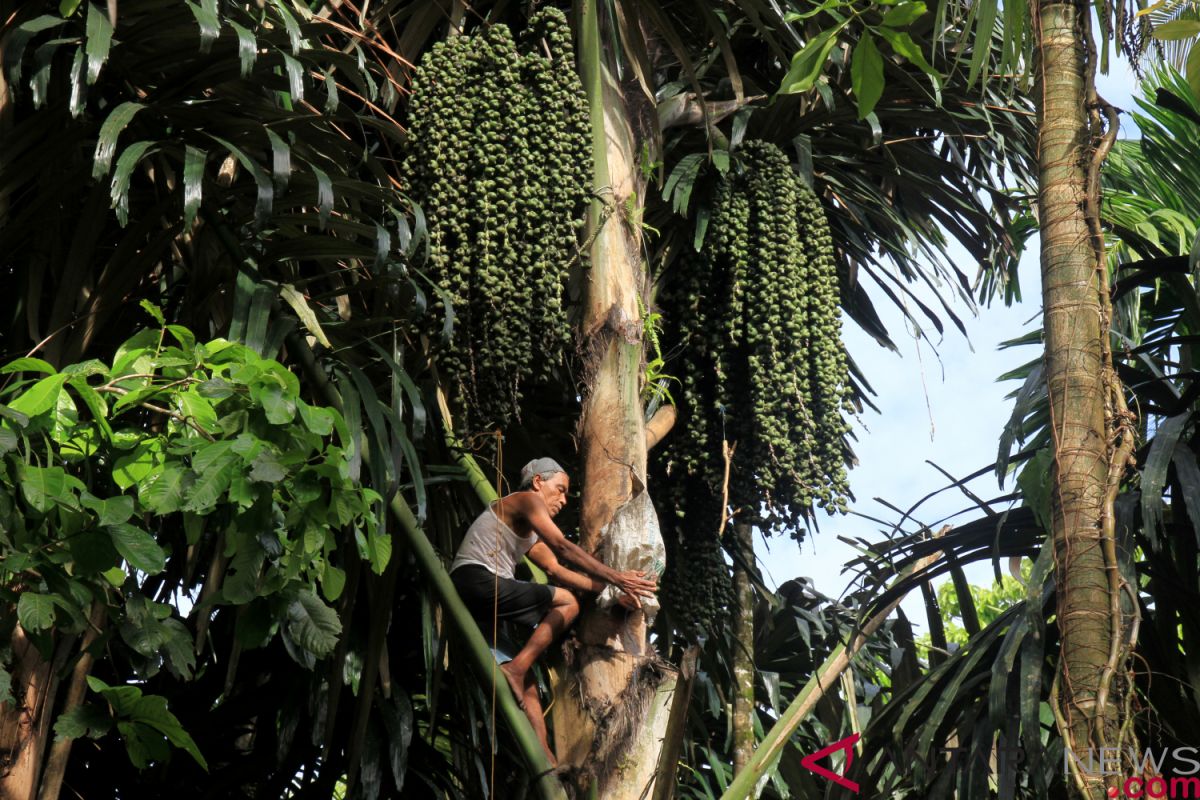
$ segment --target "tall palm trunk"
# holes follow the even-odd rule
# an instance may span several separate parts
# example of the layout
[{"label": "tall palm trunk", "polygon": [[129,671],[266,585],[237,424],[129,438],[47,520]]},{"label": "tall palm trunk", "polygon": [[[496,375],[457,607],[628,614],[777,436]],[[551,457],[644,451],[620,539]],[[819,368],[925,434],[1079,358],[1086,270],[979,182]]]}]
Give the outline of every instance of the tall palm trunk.
[{"label": "tall palm trunk", "polygon": [[735,540],[740,556],[734,560],[733,587],[734,600],[733,617],[733,655],[734,699],[732,720],[734,768],[735,774],[740,773],[752,757],[755,745],[754,728],[754,594],[749,570],[754,564],[753,527],[746,523],[737,523],[734,527]]},{"label": "tall palm trunk", "polygon": [[[1087,217],[1098,206],[1098,183],[1089,194],[1090,172],[1098,168],[1096,149],[1098,116],[1088,114],[1095,66],[1087,4],[1074,0],[1043,0],[1034,7],[1039,84],[1035,91],[1039,120],[1039,195],[1046,373],[1051,409],[1054,453],[1052,519],[1058,593],[1057,619],[1062,639],[1057,682],[1060,729],[1072,751],[1086,764],[1088,753],[1117,745],[1119,707],[1109,690],[1118,662],[1122,635],[1115,556],[1112,538],[1110,488],[1123,472],[1125,458],[1112,448],[1113,414],[1106,407],[1116,393],[1108,346],[1107,276],[1097,229]],[[1106,797],[1105,776],[1080,770],[1073,773],[1073,784],[1082,797]]]},{"label": "tall palm trunk", "polygon": [[[589,215],[590,268],[581,278],[583,309],[580,324],[588,366],[586,397],[580,426],[583,466],[583,486],[580,525],[582,546],[608,560],[615,569],[630,568],[606,555],[606,534],[627,515],[643,518],[654,513],[646,493],[647,436],[641,394],[643,356],[642,319],[648,280],[642,256],[641,229],[625,210],[641,204],[645,187],[638,165],[640,122],[651,109],[636,90],[624,93],[601,43],[596,0],[584,0],[580,6],[580,68],[591,111],[595,199]],[[564,680],[559,680],[554,713],[558,758],[584,768],[604,798],[640,798],[652,782],[667,721],[675,674],[663,668],[648,646],[644,615],[594,608],[585,612],[577,629],[578,646]]]}]

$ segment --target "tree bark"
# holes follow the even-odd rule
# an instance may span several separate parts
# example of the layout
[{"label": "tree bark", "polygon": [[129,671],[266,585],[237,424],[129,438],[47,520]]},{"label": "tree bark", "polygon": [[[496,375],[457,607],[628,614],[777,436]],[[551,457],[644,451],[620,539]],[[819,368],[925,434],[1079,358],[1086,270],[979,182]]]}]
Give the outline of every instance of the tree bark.
[{"label": "tree bark", "polygon": [[748,568],[754,563],[753,527],[746,523],[735,523],[734,534],[740,557],[734,561],[733,582],[734,605],[733,616],[733,675],[734,679],[733,734],[734,774],[740,773],[752,757],[755,745],[754,722],[755,673],[754,662],[754,596]]},{"label": "tree bark", "polygon": [[[1088,6],[1076,0],[1044,0],[1034,6],[1039,84],[1035,92],[1039,126],[1039,212],[1044,314],[1045,360],[1054,452],[1052,478],[1052,529],[1058,592],[1057,620],[1061,635],[1059,674],[1063,734],[1069,748],[1086,761],[1088,748],[1115,745],[1118,722],[1118,703],[1098,703],[1102,676],[1114,645],[1114,620],[1111,610],[1112,589],[1105,550],[1104,507],[1109,480],[1110,454],[1105,404],[1108,390],[1105,339],[1108,333],[1102,296],[1107,290],[1103,261],[1097,258],[1088,221],[1088,170],[1094,150],[1086,100],[1090,83]],[[1105,776],[1085,773],[1075,775],[1075,789],[1087,798],[1106,797]]]},{"label": "tree bark", "polygon": [[[639,167],[639,145],[655,112],[636,85],[622,86],[603,43],[595,0],[579,3],[580,70],[590,109],[593,141],[593,184],[597,196],[589,210],[590,263],[577,284],[583,305],[579,324],[587,366],[584,405],[579,427],[582,455],[581,545],[619,571],[633,566],[614,562],[606,552],[606,532],[625,514],[653,514],[646,493],[647,435],[642,402],[643,348],[641,308],[646,306],[648,281],[642,258],[641,228],[625,209],[640,207],[646,186]],[[633,800],[647,796],[652,787],[668,716],[675,676],[648,647],[646,618],[641,613],[592,607],[582,614],[565,677],[557,683],[554,709],[556,749],[559,759],[579,767],[601,797]]]},{"label": "tree bark", "polygon": [[36,800],[48,741],[50,737],[54,706],[59,682],[57,672],[65,658],[67,643],[59,642],[54,660],[46,660],[21,627],[17,625],[11,639],[14,662],[12,689],[14,704],[0,704],[0,793],[1,800]]}]

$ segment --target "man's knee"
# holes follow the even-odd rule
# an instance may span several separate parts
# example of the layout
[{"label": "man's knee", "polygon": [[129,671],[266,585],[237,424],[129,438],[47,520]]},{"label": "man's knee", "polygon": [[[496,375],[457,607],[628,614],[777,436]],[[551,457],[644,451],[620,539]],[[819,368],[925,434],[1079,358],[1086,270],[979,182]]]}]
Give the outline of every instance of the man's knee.
[{"label": "man's knee", "polygon": [[555,590],[554,607],[562,613],[565,619],[569,622],[575,619],[578,615],[580,611],[580,606],[578,601],[574,594],[567,590],[559,588]]}]

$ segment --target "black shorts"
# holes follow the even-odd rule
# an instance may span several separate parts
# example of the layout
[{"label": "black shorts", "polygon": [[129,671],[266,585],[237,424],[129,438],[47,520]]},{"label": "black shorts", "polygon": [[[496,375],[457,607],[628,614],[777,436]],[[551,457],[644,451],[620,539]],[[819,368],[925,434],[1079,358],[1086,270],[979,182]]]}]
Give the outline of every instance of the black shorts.
[{"label": "black shorts", "polygon": [[499,620],[513,622],[531,627],[537,626],[544,618],[551,607],[555,590],[551,586],[497,576],[485,567],[475,564],[465,564],[454,570],[450,575],[452,582],[468,609],[477,620],[488,623],[488,630],[494,613]]}]

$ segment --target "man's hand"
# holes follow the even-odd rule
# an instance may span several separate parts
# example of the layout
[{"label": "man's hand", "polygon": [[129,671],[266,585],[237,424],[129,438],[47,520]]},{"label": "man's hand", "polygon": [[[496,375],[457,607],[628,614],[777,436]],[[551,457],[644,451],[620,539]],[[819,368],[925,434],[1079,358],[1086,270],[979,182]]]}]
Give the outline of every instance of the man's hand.
[{"label": "man's hand", "polygon": [[646,578],[646,572],[633,570],[623,572],[618,572],[613,584],[622,590],[634,603],[633,608],[641,608],[640,597],[653,597],[657,589],[655,577]]},{"label": "man's hand", "polygon": [[622,593],[617,599],[617,604],[629,611],[637,610],[640,606],[640,601],[634,596],[627,593]]}]

